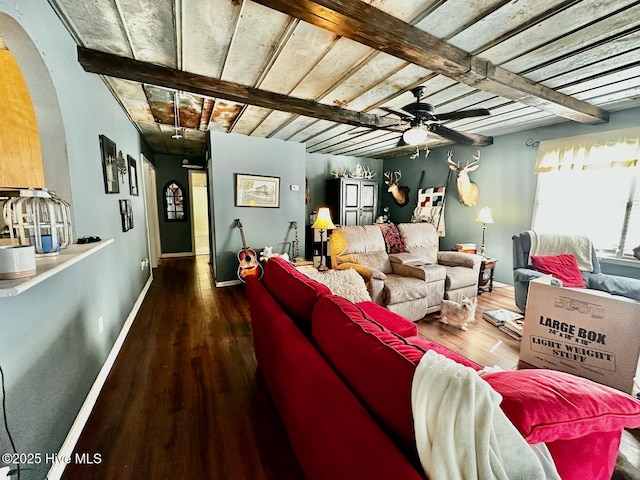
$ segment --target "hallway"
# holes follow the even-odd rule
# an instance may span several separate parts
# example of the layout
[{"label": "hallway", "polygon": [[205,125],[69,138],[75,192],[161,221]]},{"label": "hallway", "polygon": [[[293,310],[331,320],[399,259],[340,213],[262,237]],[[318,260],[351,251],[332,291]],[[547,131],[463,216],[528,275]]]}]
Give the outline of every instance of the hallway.
[{"label": "hallway", "polygon": [[92,465],[69,464],[65,469],[64,480],[213,479],[299,480],[303,477],[264,382],[256,370],[248,308],[244,296],[244,286],[215,288],[206,255],[186,258],[163,259],[154,271],[154,280],[127,337],[74,452],[101,455],[101,463]]}]

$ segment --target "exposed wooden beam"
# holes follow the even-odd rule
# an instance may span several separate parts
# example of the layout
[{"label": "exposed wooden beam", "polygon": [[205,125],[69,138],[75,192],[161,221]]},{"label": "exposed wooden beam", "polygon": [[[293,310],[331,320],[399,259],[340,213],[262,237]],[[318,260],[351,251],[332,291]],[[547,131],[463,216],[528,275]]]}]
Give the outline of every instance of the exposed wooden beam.
[{"label": "exposed wooden beam", "polygon": [[583,123],[603,123],[608,121],[609,116],[607,111],[559,92],[515,74],[460,49],[360,0],[253,0],[261,4],[399,58],[479,89]]},{"label": "exposed wooden beam", "polygon": [[330,121],[362,127],[403,131],[397,126],[397,120],[355,111],[258,89],[239,84],[136,60],[78,46],[78,60],[85,71],[89,72],[206,96],[215,98],[220,97],[228,100]]}]

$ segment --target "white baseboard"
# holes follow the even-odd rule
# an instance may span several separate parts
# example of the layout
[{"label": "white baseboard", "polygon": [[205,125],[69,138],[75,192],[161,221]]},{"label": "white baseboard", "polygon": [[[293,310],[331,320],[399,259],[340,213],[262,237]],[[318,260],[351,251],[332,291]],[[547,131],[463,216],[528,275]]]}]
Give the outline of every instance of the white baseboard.
[{"label": "white baseboard", "polygon": [[[58,458],[72,458],[74,448],[98,398],[101,390],[113,365],[153,280],[151,275],[138,297],[98,375],[85,400],[58,453]],[[67,464],[62,461],[58,462],[54,462],[47,475],[47,480],[60,480]]]},{"label": "white baseboard", "polygon": [[215,286],[218,287],[224,287],[238,285],[242,283],[242,281],[238,280],[233,280],[229,281],[219,281],[221,282],[215,281]]},{"label": "white baseboard", "polygon": [[160,258],[169,258],[186,257],[190,257],[194,256],[194,252],[177,252],[173,253],[163,253]]}]

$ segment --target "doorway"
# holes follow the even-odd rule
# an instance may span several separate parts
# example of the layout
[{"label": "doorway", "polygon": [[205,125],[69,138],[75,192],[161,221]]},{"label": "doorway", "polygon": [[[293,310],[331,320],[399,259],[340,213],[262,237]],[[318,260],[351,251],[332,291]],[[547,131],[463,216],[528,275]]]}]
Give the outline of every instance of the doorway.
[{"label": "doorway", "polygon": [[193,251],[195,255],[209,255],[210,251],[209,234],[209,215],[208,204],[207,181],[207,175],[205,171],[192,171],[189,172],[189,183],[191,203],[192,225]]},{"label": "doorway", "polygon": [[156,193],[156,175],[155,168],[147,158],[142,153],[141,158],[142,158],[145,198],[146,208],[145,206],[148,236],[149,250],[149,255],[150,265],[152,269],[158,267],[158,261],[161,255],[161,244],[159,231],[158,208]]}]

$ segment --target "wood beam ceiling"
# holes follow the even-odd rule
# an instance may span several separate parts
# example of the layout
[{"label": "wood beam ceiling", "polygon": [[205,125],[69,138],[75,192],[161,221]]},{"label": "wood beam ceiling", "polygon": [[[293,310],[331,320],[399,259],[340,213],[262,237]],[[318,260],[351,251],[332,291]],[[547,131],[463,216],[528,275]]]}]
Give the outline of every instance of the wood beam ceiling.
[{"label": "wood beam ceiling", "polygon": [[213,78],[136,60],[78,46],[78,60],[85,71],[94,73],[201,95],[214,98],[220,97],[232,101],[292,113],[299,115],[367,128],[403,131],[405,128],[397,127],[398,119],[389,119],[366,113],[360,112],[284,95]]},{"label": "wood beam ceiling", "polygon": [[258,3],[348,38],[478,89],[558,115],[578,122],[594,124],[608,122],[608,112],[513,73],[460,49],[360,0],[253,0]]}]

